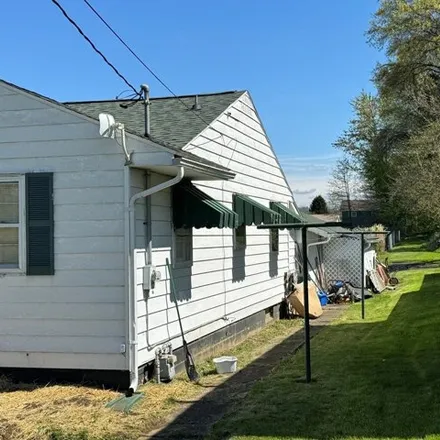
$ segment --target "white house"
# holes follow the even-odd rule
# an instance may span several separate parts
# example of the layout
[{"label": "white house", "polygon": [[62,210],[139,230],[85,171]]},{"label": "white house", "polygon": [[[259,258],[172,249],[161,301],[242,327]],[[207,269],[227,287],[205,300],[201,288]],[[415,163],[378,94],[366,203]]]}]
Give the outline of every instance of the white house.
[{"label": "white house", "polygon": [[[155,348],[169,340],[176,349],[182,345],[165,260],[170,259],[174,268],[182,318],[188,341],[200,348],[263,324],[265,317],[284,298],[284,274],[295,269],[295,247],[289,231],[272,232],[256,229],[256,224],[298,220],[291,191],[250,96],[246,91],[173,98],[156,98],[138,102],[126,101],[79,102],[63,104],[0,80],[0,368],[15,369],[76,370],[119,374],[121,383],[136,388],[141,368],[153,360]],[[127,157],[123,152],[121,133],[114,139],[99,136],[99,113],[112,114],[117,122],[125,124]],[[149,273],[159,277],[153,285],[143,276]]]}]

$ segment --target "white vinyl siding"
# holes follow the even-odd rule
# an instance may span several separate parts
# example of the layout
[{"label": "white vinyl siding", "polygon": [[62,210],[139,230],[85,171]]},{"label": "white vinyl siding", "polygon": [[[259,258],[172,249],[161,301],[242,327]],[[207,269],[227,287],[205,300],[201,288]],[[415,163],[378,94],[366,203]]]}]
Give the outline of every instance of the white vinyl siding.
[{"label": "white vinyl siding", "polygon": [[[294,243],[288,231],[279,231],[278,252],[272,252],[269,230],[261,230],[253,226],[245,226],[246,247],[237,248],[234,229],[193,229],[192,267],[173,270],[178,291],[179,305],[187,340],[192,341],[224,326],[281,302],[284,294],[284,272],[294,269]],[[196,186],[232,210],[233,193],[243,193],[268,207],[270,201],[282,202],[287,207],[292,200],[292,195],[248,95],[244,95],[227,110],[232,116],[223,115],[188,145],[186,150],[227,167],[237,173],[235,179],[228,181],[193,181]],[[175,307],[171,299],[169,287],[169,276],[164,262],[172,253],[172,216],[170,190],[155,194],[152,199],[153,237],[153,263],[161,272],[162,280],[157,282],[155,290],[145,297],[138,280],[137,294],[139,345],[139,359],[142,364],[154,359],[154,346],[170,337],[175,348],[181,345],[180,333]],[[160,183],[169,177],[163,176],[154,176],[154,184]],[[218,131],[224,133],[223,140]],[[138,277],[143,276],[139,269]]]},{"label": "white vinyl siding", "polygon": [[[0,176],[33,172],[54,172],[54,230],[55,274],[51,276],[29,276],[13,273],[0,277],[0,367],[111,369],[122,370],[127,368],[126,356],[120,353],[121,344],[126,344],[125,300],[124,215],[123,184],[124,157],[120,147],[114,140],[101,138],[98,133],[99,125],[73,113],[0,83]],[[147,151],[151,147],[127,136],[128,146],[135,151]],[[152,161],[159,152],[151,146]]]}]

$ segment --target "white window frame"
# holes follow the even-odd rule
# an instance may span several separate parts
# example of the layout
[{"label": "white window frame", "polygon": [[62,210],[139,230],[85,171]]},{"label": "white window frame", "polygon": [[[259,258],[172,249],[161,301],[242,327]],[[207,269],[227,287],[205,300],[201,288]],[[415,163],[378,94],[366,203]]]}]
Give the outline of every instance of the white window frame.
[{"label": "white window frame", "polygon": [[[246,226],[244,223],[242,226],[241,224],[238,228],[234,228],[233,239],[233,241],[234,249],[238,250],[243,249],[245,249],[247,245],[247,233]],[[237,238],[237,231],[239,227],[243,227],[244,229],[244,243],[238,243]]]},{"label": "white window frame", "polygon": [[[194,241],[193,233],[193,229],[191,228],[173,228],[173,266],[176,268],[180,268],[191,267],[193,264],[193,239]],[[181,229],[182,230],[189,231],[191,247],[190,248],[190,259],[185,261],[177,261],[177,231]]]},{"label": "white window frame", "polygon": [[[18,268],[11,268],[3,267],[0,263],[0,273],[25,273],[26,269],[26,213],[25,209],[26,205],[25,200],[25,175],[0,175],[0,183],[18,183],[19,187],[19,218],[18,229],[19,245],[18,249],[19,253],[19,263]],[[15,225],[0,223],[0,228],[7,228],[16,227]]]}]

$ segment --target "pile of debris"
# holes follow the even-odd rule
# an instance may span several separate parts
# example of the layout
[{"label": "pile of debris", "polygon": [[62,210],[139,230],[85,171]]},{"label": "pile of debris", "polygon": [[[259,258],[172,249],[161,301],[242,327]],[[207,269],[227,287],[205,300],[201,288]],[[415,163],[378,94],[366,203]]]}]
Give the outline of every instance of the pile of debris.
[{"label": "pile of debris", "polygon": [[[323,284],[315,281],[309,276],[308,288],[309,306],[309,318],[319,318],[323,312],[323,308],[328,304],[338,304],[362,301],[362,289],[353,285],[349,280],[330,280],[326,289],[318,284]],[[366,284],[364,291],[364,299],[372,298],[375,294],[379,294],[385,290],[394,290],[396,285],[399,283],[398,279],[390,273],[388,265],[383,263],[377,262],[375,270],[367,271]],[[285,305],[287,317],[293,317],[297,316],[304,317],[305,313],[304,306],[304,292],[302,283],[295,283],[291,280],[287,284]]]}]

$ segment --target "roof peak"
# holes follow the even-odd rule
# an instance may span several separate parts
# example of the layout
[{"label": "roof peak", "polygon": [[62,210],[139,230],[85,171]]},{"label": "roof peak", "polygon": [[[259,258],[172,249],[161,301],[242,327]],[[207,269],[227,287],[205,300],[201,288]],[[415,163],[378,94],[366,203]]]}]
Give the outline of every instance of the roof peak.
[{"label": "roof peak", "polygon": [[[159,100],[176,99],[193,98],[196,96],[200,97],[213,96],[232,94],[239,93],[245,93],[245,90],[231,90],[227,91],[207,93],[200,93],[183,95],[171,96],[162,96],[154,97],[150,96],[151,101]],[[108,99],[106,100],[96,100],[74,101],[66,101],[62,104],[91,103],[100,103],[123,102],[133,102],[135,99]]]}]

